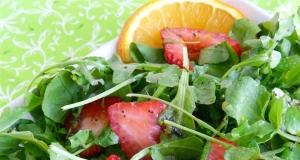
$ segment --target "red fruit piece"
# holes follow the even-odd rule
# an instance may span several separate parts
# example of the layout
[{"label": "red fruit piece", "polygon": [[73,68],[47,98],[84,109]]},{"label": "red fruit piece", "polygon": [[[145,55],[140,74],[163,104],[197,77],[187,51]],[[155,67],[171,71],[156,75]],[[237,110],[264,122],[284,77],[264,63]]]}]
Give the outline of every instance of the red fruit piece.
[{"label": "red fruit piece", "polygon": [[217,45],[223,42],[223,41],[227,41],[232,48],[234,49],[238,56],[240,56],[242,51],[240,45],[238,41],[233,39],[225,34],[220,33],[210,32],[204,30],[185,28],[167,28],[162,30],[161,30],[160,34],[163,41],[165,41],[164,46],[165,60],[166,58],[167,63],[171,64],[175,64],[182,68],[183,55],[182,46],[186,46],[188,51],[188,55],[189,59],[193,61],[197,61],[199,57],[201,49]]},{"label": "red fruit piece", "polygon": [[[122,102],[121,98],[115,97],[108,97],[95,101],[88,104],[83,107],[79,116],[75,118],[73,114],[71,113],[67,118],[65,122],[65,126],[66,130],[70,129],[71,133],[69,134],[74,134],[80,130],[88,129],[92,131],[94,136],[98,136],[101,132],[109,123],[108,113],[107,111],[108,107],[114,104],[115,103]],[[79,154],[79,156],[83,158],[87,158],[97,154],[101,153],[101,147],[98,145],[94,145]]]},{"label": "red fruit piece", "polygon": [[[226,150],[225,146],[224,148],[221,144],[215,142],[211,142],[211,148],[210,153],[207,158],[206,160],[224,160],[224,155]],[[235,146],[237,146],[237,144],[233,142],[227,140],[219,137],[214,137],[217,139],[232,145]]]},{"label": "red fruit piece", "polygon": [[118,156],[113,154],[114,155],[110,155],[107,159],[108,160],[120,160],[122,159]]},{"label": "red fruit piece", "polygon": [[108,112],[110,120],[110,126],[112,130],[119,138],[119,142],[123,151],[124,151],[129,158],[130,158],[141,150],[152,145],[156,144],[160,142],[160,135],[164,128],[157,124],[157,118],[166,107],[166,105],[161,102],[157,101],[150,101],[148,102],[141,102],[117,103],[109,107]]}]

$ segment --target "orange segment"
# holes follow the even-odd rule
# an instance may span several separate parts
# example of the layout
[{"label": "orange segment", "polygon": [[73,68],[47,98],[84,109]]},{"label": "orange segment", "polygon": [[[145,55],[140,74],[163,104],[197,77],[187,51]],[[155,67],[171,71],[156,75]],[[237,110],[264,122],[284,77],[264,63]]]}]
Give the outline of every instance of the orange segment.
[{"label": "orange segment", "polygon": [[185,27],[190,28],[203,29],[209,31],[218,32],[228,34],[234,21],[245,16],[240,11],[233,7],[217,0],[152,0],[137,10],[126,22],[121,31],[117,44],[117,52],[125,63],[133,62],[129,52],[129,46],[131,42],[135,42],[155,47],[162,47],[162,41],[160,37],[160,30],[167,27],[172,28]]}]

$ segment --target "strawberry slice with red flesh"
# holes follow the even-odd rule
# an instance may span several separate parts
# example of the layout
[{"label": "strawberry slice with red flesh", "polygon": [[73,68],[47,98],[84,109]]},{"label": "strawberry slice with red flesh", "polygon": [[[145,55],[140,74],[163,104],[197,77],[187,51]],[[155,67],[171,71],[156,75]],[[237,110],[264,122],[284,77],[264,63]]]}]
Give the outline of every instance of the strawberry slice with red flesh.
[{"label": "strawberry slice with red flesh", "polygon": [[[88,129],[92,131],[94,136],[98,136],[101,132],[109,123],[109,119],[107,110],[109,106],[122,101],[120,98],[116,97],[108,97],[95,101],[88,104],[83,107],[79,116],[75,118],[73,114],[71,113],[67,118],[65,122],[65,126],[66,130],[72,129],[71,130],[71,135],[74,134],[80,130]],[[98,145],[93,145],[79,154],[79,156],[83,158],[87,158],[95,155],[101,153],[101,147]]]},{"label": "strawberry slice with red flesh", "polygon": [[167,106],[161,102],[157,101],[148,101],[146,102],[135,102],[121,103],[117,103],[109,107],[108,111],[110,122],[110,126],[112,130],[119,138],[119,142],[123,151],[124,151],[126,155],[130,158],[141,150],[147,147],[151,146],[160,142],[160,135],[163,131],[163,127],[157,124],[157,119],[161,113]]},{"label": "strawberry slice with red flesh", "polygon": [[188,51],[188,55],[189,59],[193,61],[197,61],[199,57],[201,49],[217,45],[223,42],[223,41],[227,41],[230,46],[234,49],[238,56],[240,56],[242,52],[239,42],[237,40],[233,39],[225,34],[220,33],[210,32],[204,30],[185,28],[167,28],[160,31],[161,38],[164,42],[164,48],[165,58],[168,64],[176,64],[182,68],[183,55],[182,46],[186,46]]},{"label": "strawberry slice with red flesh", "polygon": [[[224,148],[221,144],[215,142],[211,142],[211,148],[210,153],[207,158],[206,160],[224,160],[224,155],[226,150],[225,146]],[[233,142],[227,140],[219,137],[214,137],[217,139],[232,145],[235,146],[237,146],[237,144]]]}]

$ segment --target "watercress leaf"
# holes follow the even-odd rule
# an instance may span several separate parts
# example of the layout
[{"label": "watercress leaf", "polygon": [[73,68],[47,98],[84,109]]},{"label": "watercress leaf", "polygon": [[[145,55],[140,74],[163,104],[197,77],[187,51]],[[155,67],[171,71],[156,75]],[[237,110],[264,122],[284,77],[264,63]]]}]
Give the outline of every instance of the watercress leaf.
[{"label": "watercress leaf", "polygon": [[90,130],[86,129],[87,130],[80,130],[74,135],[68,138],[69,142],[70,142],[70,146],[71,148],[75,148],[79,146],[85,146],[85,145],[90,137],[94,137],[92,136],[92,132]]},{"label": "watercress leaf", "polygon": [[273,104],[272,102],[271,107],[268,115],[270,122],[271,123],[275,125],[277,130],[278,128],[279,130],[280,125],[281,127],[282,121],[283,110],[284,106],[285,96],[281,96],[280,98],[276,99],[274,99]]},{"label": "watercress leaf", "polygon": [[29,102],[27,106],[25,107],[16,107],[12,109],[9,107],[3,109],[3,112],[0,117],[0,132],[2,132],[9,128],[11,126],[21,118],[27,113],[32,110],[41,105],[42,103],[43,98],[41,97],[39,97],[33,94],[31,94],[27,97],[29,97]]},{"label": "watercress leaf", "polygon": [[229,52],[230,52],[228,48],[228,43],[225,41],[215,46],[210,47],[202,49],[200,52],[201,57],[200,55],[199,57],[198,62],[199,65],[202,65],[206,63],[212,63],[214,64],[226,61],[229,57]]},{"label": "watercress leaf", "polygon": [[22,149],[19,145],[21,141],[22,140],[13,137],[1,135],[0,133],[0,155],[7,155],[11,153],[15,152]]},{"label": "watercress leaf", "polygon": [[288,39],[284,38],[283,38],[275,48],[275,50],[279,51],[281,53],[282,57],[285,57],[289,56],[291,48],[291,46],[292,46],[290,41]]},{"label": "watercress leaf", "polygon": [[158,150],[161,155],[167,156],[165,155],[170,155],[176,157],[176,159],[194,159],[198,158],[201,154],[203,149],[204,144],[203,140],[195,136],[191,136],[186,138],[172,141],[171,142],[161,143],[148,147],[142,150],[131,158],[131,160],[136,160],[140,159],[148,154],[150,154],[151,150],[155,149],[157,152]]},{"label": "watercress leaf", "polygon": [[300,134],[300,114],[299,110],[294,107],[289,107],[286,112],[285,117],[284,124],[286,128],[287,131],[291,134],[293,134],[299,136]]},{"label": "watercress leaf", "polygon": [[119,140],[118,136],[113,132],[109,126],[108,126],[102,130],[100,134],[99,134],[95,140],[95,144],[98,144],[102,146],[102,147],[106,147],[116,144],[118,144],[118,140]]},{"label": "watercress leaf", "polygon": [[278,29],[278,25],[279,27],[278,22],[279,18],[279,14],[277,11],[274,16],[272,18],[270,22],[270,30],[273,37]]},{"label": "watercress leaf", "polygon": [[280,82],[279,83],[283,84],[283,87],[288,88],[298,83],[299,83],[300,79],[300,63],[297,64],[297,65],[287,72],[286,73],[282,79],[278,81]]},{"label": "watercress leaf", "polygon": [[73,103],[74,96],[80,91],[80,87],[70,78],[71,73],[67,71],[60,71],[58,76],[53,79],[48,86],[45,93],[45,97],[42,104],[42,109],[45,115],[46,116],[55,122],[59,123],[63,123],[64,119],[67,115],[67,111],[63,111],[61,108],[62,106]]},{"label": "watercress leaf", "polygon": [[246,18],[242,18],[237,20],[233,23],[233,24],[232,28],[229,34],[231,37],[237,40],[242,44],[247,40],[250,39],[255,39],[258,32],[260,32],[260,28],[254,23],[248,19]]},{"label": "watercress leaf", "polygon": [[232,160],[234,159],[239,160],[237,159],[242,160],[242,159],[246,160],[251,159],[249,160],[254,160],[258,158],[259,158],[259,149],[255,148],[249,148],[238,146],[236,147],[232,147],[226,150],[224,155],[224,159],[227,160]]},{"label": "watercress leaf", "polygon": [[230,136],[230,140],[234,141],[235,142],[241,146],[247,146],[251,141],[255,141],[258,143],[263,143],[271,139],[271,137],[268,137],[268,134],[273,133],[275,130],[275,126],[263,120],[260,120],[250,125],[249,124],[247,120],[246,121],[236,128],[234,128],[231,132]]},{"label": "watercress leaf", "polygon": [[180,68],[176,65],[165,65],[162,67],[156,72],[151,72],[145,77],[147,82],[152,83],[156,83],[162,86],[171,87],[177,86],[179,81],[180,73]]},{"label": "watercress leaf", "polygon": [[50,160],[85,160],[85,159],[78,157],[70,153],[62,146],[57,142],[53,142],[49,147],[49,148],[48,152],[50,156]]},{"label": "watercress leaf", "polygon": [[265,110],[269,101],[270,97],[270,94],[264,86],[260,85],[250,77],[243,77],[239,79],[231,86],[229,86],[225,92],[225,100],[222,105],[222,108],[226,113],[228,115],[236,120],[238,124],[241,124],[243,121],[248,120],[250,124],[251,124],[259,120],[263,120],[264,118]]},{"label": "watercress leaf", "polygon": [[48,152],[44,152],[39,148],[35,145],[31,143],[25,143],[24,146],[26,158],[26,160],[28,159],[32,159],[35,160],[37,158],[44,158],[44,159],[48,158],[48,154],[45,154]]},{"label": "watercress leaf", "polygon": [[282,146],[284,146],[284,150],[281,154],[280,157],[284,159],[291,160],[293,160],[300,159],[300,144],[298,143],[287,142]]},{"label": "watercress leaf", "polygon": [[203,77],[199,77],[193,82],[193,86],[190,86],[190,90],[192,91],[192,94],[196,103],[203,104],[211,104],[215,102],[216,98],[215,92],[216,88],[216,84],[209,78]]},{"label": "watercress leaf", "polygon": [[91,66],[97,69],[98,73],[97,75],[100,75],[96,78],[101,78],[105,77],[107,73],[111,72],[111,68],[110,68],[108,63],[105,58],[98,56],[87,56],[89,57],[85,57],[82,59],[86,61],[86,63],[83,63],[87,66]]},{"label": "watercress leaf", "polygon": [[260,159],[261,158],[265,160],[277,160],[275,159],[281,160],[281,158],[276,155],[279,155],[284,149],[285,148],[280,148],[278,149],[269,151],[261,153],[260,155]]},{"label": "watercress leaf", "polygon": [[48,148],[48,147],[44,142],[37,139],[36,139],[32,133],[28,131],[24,131],[20,132],[12,131],[14,132],[6,133],[0,133],[0,135],[11,136],[9,137],[17,138],[24,142],[24,143],[28,143],[28,142],[32,143],[37,146],[42,150],[46,152],[47,152]]},{"label": "watercress leaf", "polygon": [[136,69],[137,65],[133,64],[123,64],[123,63],[120,57],[116,54],[114,54],[108,61],[109,64],[112,68],[114,72],[113,74],[113,78],[112,82],[115,84],[118,84],[126,80],[131,77],[132,74],[135,69]]},{"label": "watercress leaf", "polygon": [[292,55],[294,56],[285,57],[281,59],[279,64],[273,69],[280,72],[286,72],[290,70],[296,66],[296,65],[300,63],[300,56],[298,55]]},{"label": "watercress leaf", "polygon": [[272,69],[276,67],[279,63],[281,59],[282,55],[281,57],[281,53],[275,50],[274,49],[271,53],[270,60],[269,64],[270,62],[270,68],[272,68]]},{"label": "watercress leaf", "polygon": [[292,15],[287,18],[288,19],[283,19],[279,21],[279,27],[277,31],[275,32],[274,39],[277,43],[282,39],[286,37],[291,35],[294,31],[295,30],[294,19],[294,15]]},{"label": "watercress leaf", "polygon": [[165,63],[164,52],[163,48],[156,48],[149,46],[133,42],[131,42],[130,47],[130,54],[132,58],[133,58],[135,62],[142,63],[146,62],[157,63]]}]

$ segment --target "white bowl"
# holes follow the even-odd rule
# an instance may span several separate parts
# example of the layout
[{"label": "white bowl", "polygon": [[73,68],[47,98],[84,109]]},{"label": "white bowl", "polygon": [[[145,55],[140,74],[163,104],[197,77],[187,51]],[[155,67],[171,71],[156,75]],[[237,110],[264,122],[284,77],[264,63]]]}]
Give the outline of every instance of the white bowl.
[{"label": "white bowl", "polygon": [[[255,23],[260,23],[271,19],[273,17],[257,6],[247,0],[222,0],[222,1],[235,7],[239,9],[245,16],[246,17]],[[110,41],[98,49],[87,55],[88,56],[98,56],[100,55],[107,59],[108,59],[116,52],[117,36],[116,38]],[[22,103],[24,96],[21,96],[16,99],[12,101],[11,102],[0,109],[0,116],[2,113],[3,109],[7,107],[11,107],[22,106]],[[28,114],[23,118],[27,118],[32,119],[32,117]]]}]

